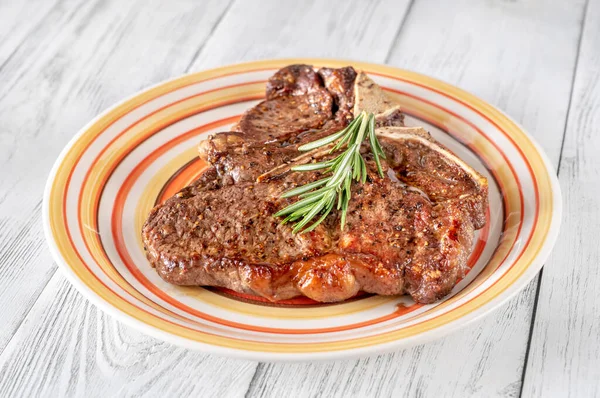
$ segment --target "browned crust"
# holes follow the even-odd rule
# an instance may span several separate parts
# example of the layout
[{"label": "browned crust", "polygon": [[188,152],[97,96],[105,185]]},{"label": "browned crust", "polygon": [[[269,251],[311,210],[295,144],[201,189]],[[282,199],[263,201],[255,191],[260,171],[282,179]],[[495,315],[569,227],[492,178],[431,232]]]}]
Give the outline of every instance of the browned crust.
[{"label": "browned crust", "polygon": [[[198,181],[152,210],[143,228],[142,235],[149,260],[162,278],[173,284],[191,286],[217,286],[277,300],[303,295],[322,302],[343,301],[361,291],[385,295],[410,294],[417,302],[429,303],[444,297],[465,273],[475,229],[483,226],[487,207],[487,186],[484,179],[421,130],[394,127],[378,129],[387,159],[383,167],[395,177],[379,179],[372,160],[368,160],[369,184],[353,186],[353,195],[345,231],[339,231],[339,215],[335,212],[310,234],[293,235],[289,226],[283,226],[271,215],[292,201],[279,198],[284,190],[322,177],[317,173],[289,173],[289,163],[310,161],[316,154],[297,155],[297,146],[347,123],[349,112],[362,107],[377,109],[377,126],[403,126],[403,114],[365,74],[359,74],[357,86],[349,88],[356,75],[351,68],[314,70],[308,65],[294,65],[277,72],[267,85],[267,100],[248,111],[237,126],[238,132],[216,135],[200,145],[200,156],[212,165]],[[442,185],[450,193],[438,194]],[[302,135],[307,129],[313,131],[311,136]],[[418,192],[403,184],[418,187]]]}]

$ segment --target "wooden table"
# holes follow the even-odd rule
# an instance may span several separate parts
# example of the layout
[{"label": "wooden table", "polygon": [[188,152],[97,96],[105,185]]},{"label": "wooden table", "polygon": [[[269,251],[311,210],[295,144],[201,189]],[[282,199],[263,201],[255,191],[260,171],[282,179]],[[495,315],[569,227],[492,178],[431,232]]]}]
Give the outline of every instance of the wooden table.
[{"label": "wooden table", "polygon": [[[218,0],[202,1],[0,0],[0,297],[0,396],[233,396],[340,396],[428,396],[584,397],[600,395],[600,55],[600,0],[462,0],[298,1]],[[190,351],[150,338],[107,317],[88,302],[58,273],[44,240],[41,219],[42,191],[51,166],[66,142],[91,118],[118,100],[159,81],[188,72],[236,62],[264,58],[303,56],[344,58],[384,63],[425,73],[467,89],[505,111],[532,133],[556,166],[564,196],[564,218],[558,244],[542,272],[524,291],[487,318],[437,342],[376,357],[328,363],[271,364],[221,358]]]}]

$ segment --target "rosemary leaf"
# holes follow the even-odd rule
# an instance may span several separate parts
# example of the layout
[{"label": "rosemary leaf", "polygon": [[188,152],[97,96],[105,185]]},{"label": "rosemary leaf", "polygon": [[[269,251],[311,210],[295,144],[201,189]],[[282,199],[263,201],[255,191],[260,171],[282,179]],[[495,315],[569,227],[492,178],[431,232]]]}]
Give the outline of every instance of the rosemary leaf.
[{"label": "rosemary leaf", "polygon": [[360,157],[360,161],[362,172],[362,178],[361,182],[364,184],[366,182],[367,178],[367,174],[366,163],[362,157]]},{"label": "rosemary leaf", "polygon": [[287,215],[294,212],[299,209],[308,204],[310,204],[318,201],[319,197],[317,196],[315,197],[307,198],[299,201],[281,210],[273,215],[276,217]]},{"label": "rosemary leaf", "polygon": [[329,179],[328,178],[323,178],[323,179],[301,186],[300,186],[285,192],[280,196],[283,198],[291,197],[295,196],[300,195],[311,190],[327,183]]},{"label": "rosemary leaf", "polygon": [[321,217],[314,223],[310,226],[303,230],[302,233],[306,233],[311,231],[315,229],[321,222],[323,222],[325,218],[326,218],[333,208],[333,201],[335,200],[333,196],[332,196],[331,200],[327,203],[326,208]]},{"label": "rosemary leaf", "polygon": [[297,233],[317,215],[322,210],[326,203],[323,200],[319,201],[311,208],[309,212],[305,214],[301,221],[299,221],[296,225],[293,230],[293,233]]},{"label": "rosemary leaf", "polygon": [[308,171],[317,170],[329,167],[331,166],[331,162],[328,161],[326,162],[309,163],[305,164],[291,167],[292,172],[293,171]]},{"label": "rosemary leaf", "polygon": [[354,120],[345,128],[338,132],[320,139],[307,144],[303,145],[298,148],[299,151],[307,151],[321,147],[333,142],[344,136],[353,126]]},{"label": "rosemary leaf", "polygon": [[354,133],[356,128],[359,124],[363,118],[363,114],[361,113],[358,117],[353,120],[346,129],[346,133],[340,141],[331,149],[330,153],[332,153],[338,150],[351,139]]},{"label": "rosemary leaf", "polygon": [[316,195],[320,195],[322,196],[325,194],[329,191],[335,190],[335,187],[331,186],[326,186],[314,191],[304,193],[300,195],[297,196],[300,198],[304,198],[311,197]]}]

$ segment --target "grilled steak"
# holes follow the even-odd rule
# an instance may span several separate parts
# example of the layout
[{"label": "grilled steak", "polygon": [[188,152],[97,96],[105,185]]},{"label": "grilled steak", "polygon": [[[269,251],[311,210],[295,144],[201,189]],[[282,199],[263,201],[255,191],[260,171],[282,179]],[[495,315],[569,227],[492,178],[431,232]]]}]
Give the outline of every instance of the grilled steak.
[{"label": "grilled steak", "polygon": [[[267,99],[245,113],[233,132],[217,134],[200,144],[199,153],[211,166],[197,181],[151,211],[142,232],[148,258],[161,277],[171,283],[190,286],[218,286],[277,300],[303,295],[322,302],[342,301],[361,291],[385,295],[410,294],[416,302],[430,303],[444,297],[465,273],[475,230],[484,226],[487,206],[487,181],[435,140],[423,129],[404,127],[400,109],[364,74],[358,74],[351,68],[315,70],[308,65],[292,65],[277,72],[267,83]],[[368,143],[364,143],[362,151],[367,163],[368,180],[365,184],[353,183],[345,229],[340,229],[340,214],[334,211],[313,231],[303,234],[293,234],[291,225],[283,225],[272,215],[297,199],[280,199],[282,193],[294,187],[324,178],[320,171],[298,173],[289,171],[291,166],[332,157],[327,151],[317,150],[304,154],[298,152],[298,146],[341,129],[362,109],[376,114],[377,132],[387,159],[381,163],[386,177],[381,178],[371,157]]]}]

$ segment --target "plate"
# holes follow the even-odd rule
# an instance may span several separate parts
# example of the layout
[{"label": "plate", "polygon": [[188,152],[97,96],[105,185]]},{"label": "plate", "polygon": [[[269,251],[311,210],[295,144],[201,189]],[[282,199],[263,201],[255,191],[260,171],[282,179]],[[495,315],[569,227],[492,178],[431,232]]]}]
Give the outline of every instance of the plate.
[{"label": "plate", "polygon": [[[557,237],[561,212],[560,190],[553,168],[539,147],[521,127],[496,108],[458,88],[414,72],[368,63],[318,59],[281,59],[227,66],[180,77],[150,88],[110,108],[82,129],[64,149],[51,171],[45,191],[43,211],[47,241],[58,264],[81,293],[107,313],[148,334],[173,343],[211,353],[257,360],[316,360],[370,355],[424,342],[445,335],[492,311],[525,286],[539,271]],[[350,64],[366,72],[400,103],[407,115],[406,124],[424,126],[434,137],[489,179],[489,206],[487,226],[477,233],[469,263],[470,271],[446,299],[431,305],[416,304],[407,297],[387,297],[365,294],[339,304],[321,304],[302,298],[273,303],[222,289],[176,287],[161,280],[146,260],[140,234],[142,224],[150,209],[189,183],[206,167],[196,156],[197,143],[212,133],[228,130],[244,111],[263,99],[266,80],[279,68],[294,63],[339,67]]]}]

